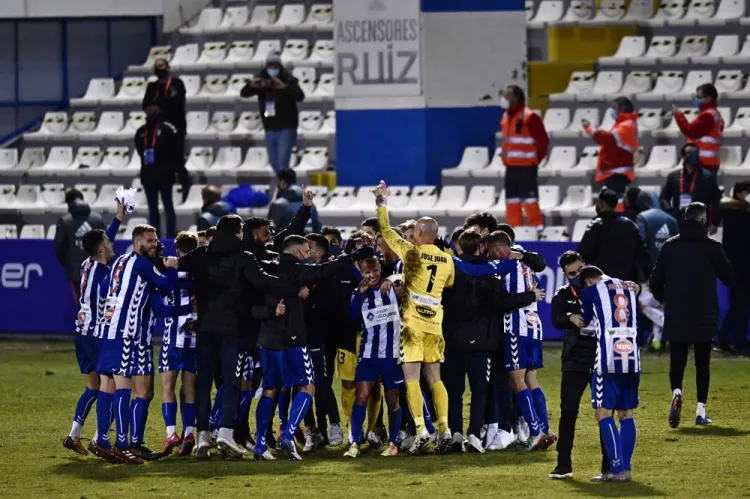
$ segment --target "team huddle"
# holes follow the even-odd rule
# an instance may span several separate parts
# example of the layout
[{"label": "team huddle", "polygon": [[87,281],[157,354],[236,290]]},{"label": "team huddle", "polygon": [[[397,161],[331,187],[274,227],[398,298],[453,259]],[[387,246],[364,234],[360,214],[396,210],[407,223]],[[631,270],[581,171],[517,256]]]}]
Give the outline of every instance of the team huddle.
[{"label": "team huddle", "polygon": [[[125,213],[121,204],[108,231],[92,230],[82,238],[89,257],[80,266],[80,309],[76,322],[76,355],[87,385],[78,402],[70,434],[62,444],[80,454],[91,453],[111,463],[139,464],[173,454],[208,459],[214,451],[236,459],[252,453],[256,460],[275,460],[272,448],[297,461],[303,453],[325,446],[344,446],[344,458],[358,458],[364,450],[377,448],[384,458],[402,453],[499,451],[517,443],[530,451],[547,449],[558,441],[549,424],[546,399],[537,375],[543,366],[543,330],[536,303],[545,298],[535,275],[547,266],[542,257],[515,244],[513,229],[485,213],[472,214],[447,242],[438,237],[438,223],[430,218],[408,221],[392,229],[387,206],[389,190],[383,182],[373,190],[377,213],[345,242],[336,228],[326,227],[318,235],[305,230],[314,199],[309,191],[291,224],[273,236],[268,219],[227,215],[205,234],[179,233],[175,240],[178,256],[163,258],[155,228],[143,224],[132,231],[133,250],[116,258],[112,242]],[[591,364],[592,401],[609,464],[604,480],[629,481],[636,436],[633,411],[638,405],[640,358],[637,343],[637,285],[607,276],[595,266],[582,266],[570,285],[581,307],[581,333],[596,339],[596,355]],[[160,373],[165,441],[157,452],[143,444],[157,365]],[[82,443],[81,429],[95,402],[97,430],[87,447]],[[464,434],[462,400],[467,376],[472,393],[469,426]],[[341,401],[348,431],[344,430],[333,388],[334,367],[341,384]],[[155,363],[151,337],[162,334],[161,348]],[[254,433],[248,427],[252,401],[256,400]],[[278,411],[280,429],[275,434],[272,421]],[[619,430],[612,417],[616,409],[620,420]],[[178,408],[183,431],[176,430]],[[108,436],[114,420],[115,442]]]}]

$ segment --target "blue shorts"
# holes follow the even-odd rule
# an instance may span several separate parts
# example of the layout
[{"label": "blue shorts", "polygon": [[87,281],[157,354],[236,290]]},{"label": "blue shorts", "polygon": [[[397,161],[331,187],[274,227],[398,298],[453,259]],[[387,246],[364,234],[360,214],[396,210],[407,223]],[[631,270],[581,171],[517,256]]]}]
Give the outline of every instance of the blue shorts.
[{"label": "blue shorts", "polygon": [[153,345],[150,343],[145,344],[137,343],[131,351],[131,359],[127,373],[127,377],[138,376],[154,376],[153,351]]},{"label": "blue shorts", "polygon": [[607,374],[601,375],[595,372],[592,377],[592,405],[594,409],[601,408],[612,410],[629,410],[637,408],[639,404],[639,394],[638,394],[640,378],[640,373],[618,374]]},{"label": "blue shorts", "polygon": [[398,363],[398,359],[360,358],[357,364],[355,382],[377,382],[380,378],[385,389],[400,388],[404,386],[404,376],[402,368]]},{"label": "blue shorts", "polygon": [[543,360],[543,341],[506,333],[505,338],[504,361],[507,372],[524,369],[540,369],[544,367]]},{"label": "blue shorts", "polygon": [[174,347],[170,345],[166,346],[162,341],[159,370],[160,373],[171,371],[182,371],[197,374],[196,348],[184,348]]},{"label": "blue shorts", "polygon": [[306,386],[315,383],[314,371],[311,358],[307,347],[293,347],[288,349],[278,350],[261,348],[261,360],[263,376],[263,388],[268,389],[285,387],[290,388],[296,386]]},{"label": "blue shorts", "polygon": [[76,333],[75,340],[75,346],[76,356],[81,374],[86,374],[96,371],[99,357],[99,339],[90,334],[85,336]]}]

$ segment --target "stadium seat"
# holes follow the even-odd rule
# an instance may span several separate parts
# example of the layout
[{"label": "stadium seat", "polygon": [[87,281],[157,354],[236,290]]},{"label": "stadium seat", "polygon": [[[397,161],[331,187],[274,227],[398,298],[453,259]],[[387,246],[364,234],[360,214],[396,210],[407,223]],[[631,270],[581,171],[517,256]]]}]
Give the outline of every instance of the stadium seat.
[{"label": "stadium seat", "polygon": [[[333,6],[330,4],[313,4],[310,8],[308,16],[300,26],[301,29],[314,28],[319,31],[326,31],[333,30],[333,24],[334,20],[333,15]],[[297,28],[296,26],[289,26],[293,30]]]},{"label": "stadium seat", "polygon": [[115,200],[117,189],[121,186],[118,184],[104,184],[99,191],[96,200],[91,204],[91,208],[97,211],[113,211],[115,207]]},{"label": "stadium seat", "polygon": [[189,172],[204,172],[212,166],[214,162],[213,149],[210,147],[191,147],[186,163],[186,167]]},{"label": "stadium seat", "polygon": [[582,124],[582,120],[588,120],[594,127],[598,126],[600,121],[599,114],[599,110],[596,108],[576,108],[570,123],[566,129],[555,132],[552,136],[566,138],[579,138],[584,136],[584,132]]},{"label": "stadium seat", "polygon": [[[658,138],[670,138],[675,139],[682,136],[682,134],[673,115],[667,127],[660,129],[653,130],[651,133],[652,136]],[[679,108],[684,114],[688,121],[692,121],[699,114],[699,109],[695,107],[688,108]]]},{"label": "stadium seat", "polygon": [[152,46],[147,57],[143,64],[139,65],[129,66],[127,70],[137,72],[149,72],[153,71],[153,64],[158,59],[165,59],[170,62],[173,58],[173,54],[171,46],[167,45],[165,46]]},{"label": "stadium seat", "polygon": [[64,133],[59,135],[53,135],[49,138],[53,140],[74,139],[80,139],[84,136],[93,132],[96,127],[96,114],[93,112],[82,112],[74,112],[70,120],[70,125]]},{"label": "stadium seat", "polygon": [[250,11],[248,6],[237,6],[233,7],[229,7],[225,10],[221,21],[217,27],[208,30],[212,33],[226,33],[243,31],[250,19]]},{"label": "stadium seat", "polygon": [[323,120],[323,114],[319,111],[303,111],[299,113],[299,122],[298,135],[305,139],[308,132],[313,133],[318,132],[322,126]]},{"label": "stadium seat", "polygon": [[237,125],[234,131],[230,135],[231,140],[239,140],[245,138],[257,139],[258,140],[262,139],[264,135],[260,113],[253,111],[246,111],[241,114],[237,122]]},{"label": "stadium seat", "polygon": [[454,178],[465,178],[469,177],[470,171],[485,168],[489,162],[489,150],[485,147],[466,147],[463,154],[461,161],[457,167],[442,170],[442,176]]},{"label": "stadium seat", "polygon": [[466,186],[460,185],[444,185],[434,206],[430,208],[422,208],[418,211],[420,216],[429,216],[433,217],[446,216],[448,210],[460,208],[466,202]]},{"label": "stadium seat", "polygon": [[236,117],[233,111],[216,111],[211,117],[211,121],[206,131],[191,137],[191,138],[202,139],[208,139],[229,140],[231,134],[236,127]]},{"label": "stadium seat", "polygon": [[525,0],[525,12],[527,24],[534,18],[535,10],[534,0]]},{"label": "stadium seat", "polygon": [[[402,208],[408,205],[410,198],[410,190],[409,186],[389,186],[388,188],[390,193],[388,200],[388,206],[390,212],[395,208]],[[368,215],[371,209],[370,207],[366,207],[362,215]]]},{"label": "stadium seat", "polygon": [[16,224],[0,224],[0,238],[5,240],[10,239],[18,239],[18,232]]},{"label": "stadium seat", "polygon": [[487,210],[491,214],[499,218],[505,217],[506,213],[506,190],[502,189],[499,195],[496,203]]},{"label": "stadium seat", "polygon": [[185,202],[180,205],[175,207],[175,212],[179,214],[187,214],[199,211],[203,204],[201,190],[207,185],[203,184],[195,184],[191,186],[187,196]]},{"label": "stadium seat", "polygon": [[[324,207],[319,208],[318,212],[322,215],[330,213],[335,213],[352,205],[356,199],[354,187],[343,187],[337,186],[334,190],[329,193],[329,203]],[[374,205],[374,197],[370,191],[370,206]],[[366,191],[362,193],[363,197],[368,188],[362,188]]]},{"label": "stadium seat", "polygon": [[19,239],[45,239],[45,229],[44,225],[40,224],[27,224],[22,227],[20,234]]},{"label": "stadium seat", "polygon": [[663,129],[663,122],[664,112],[659,108],[641,108],[639,111],[639,116],[637,122],[640,135],[651,135],[656,130]]},{"label": "stadium seat", "polygon": [[580,95],[585,94],[590,94],[592,91],[595,79],[595,73],[591,71],[574,71],[571,76],[567,87],[565,91],[561,93],[554,93],[549,95],[550,102],[572,102],[577,100]]},{"label": "stadium seat", "polygon": [[709,49],[708,37],[701,35],[689,35],[683,37],[680,41],[677,52],[673,56],[661,58],[660,62],[663,64],[686,64],[692,61],[692,58],[705,56],[708,53]]},{"label": "stadium seat", "polygon": [[[335,135],[336,129],[335,111],[331,110],[323,117],[321,126],[317,131],[305,130],[304,134],[304,138],[308,140],[316,140],[329,139]],[[301,112],[300,117],[301,119]]]},{"label": "stadium seat", "polygon": [[148,220],[146,218],[138,217],[129,217],[125,226],[125,228],[123,232],[118,231],[118,235],[116,239],[120,239],[121,240],[126,239],[130,239],[133,231],[138,225],[148,224]]},{"label": "stadium seat", "polygon": [[402,207],[389,207],[389,211],[395,217],[407,217],[416,218],[420,210],[433,208],[437,202],[438,196],[438,190],[436,186],[421,185],[414,187],[406,205]]},{"label": "stadium seat", "polygon": [[543,121],[546,129],[549,135],[554,136],[558,132],[565,130],[571,123],[570,114],[570,110],[567,108],[548,108],[544,115]]},{"label": "stadium seat", "polygon": [[675,145],[660,145],[652,148],[651,153],[646,164],[642,167],[636,169],[636,178],[656,178],[664,171],[668,172],[675,168],[677,164],[677,151]]},{"label": "stadium seat", "polygon": [[294,168],[298,175],[307,175],[325,170],[328,166],[329,159],[328,148],[324,147],[309,147],[303,150],[299,164]]},{"label": "stadium seat", "polygon": [[505,176],[506,167],[503,162],[502,155],[502,147],[498,147],[496,150],[488,167],[469,171],[470,172],[471,177],[480,178],[499,178]]},{"label": "stadium seat", "polygon": [[[678,100],[693,100],[696,88],[704,84],[713,82],[713,76],[711,71],[690,71],[688,73],[683,86],[682,91],[672,93],[669,97],[669,99]],[[664,99],[668,99],[666,95]]]},{"label": "stadium seat", "polygon": [[626,36],[621,39],[617,52],[612,56],[600,57],[598,61],[600,65],[623,65],[629,62],[630,58],[644,56],[646,52],[646,38],[643,36]]},{"label": "stadium seat", "polygon": [[235,74],[229,77],[225,92],[216,94],[205,94],[209,103],[229,103],[236,102],[241,100],[240,93],[242,89],[253,77],[253,74]]},{"label": "stadium seat", "polygon": [[733,175],[745,177],[745,178],[750,177],[750,149],[749,149],[742,163],[735,166],[727,167],[722,162],[721,167],[722,172],[726,175]]},{"label": "stadium seat", "polygon": [[46,112],[43,119],[41,127],[37,131],[24,133],[23,138],[28,141],[45,141],[54,136],[61,136],[68,130],[69,119],[67,113],[63,111],[61,112]]},{"label": "stadium seat", "polygon": [[546,162],[539,170],[539,177],[545,177],[554,176],[562,173],[562,172],[571,168],[576,164],[576,148],[571,146],[555,146],[550,151]]},{"label": "stadium seat", "polygon": [[189,111],[186,116],[187,128],[187,135],[190,136],[196,135],[197,136],[207,131],[209,124],[209,113],[206,111]]},{"label": "stadium seat", "polygon": [[691,57],[691,63],[716,65],[723,61],[725,57],[736,55],[739,51],[739,35],[719,35],[714,38],[713,43],[709,52],[702,56]]},{"label": "stadium seat", "polygon": [[74,161],[74,167],[78,169],[79,174],[86,175],[92,174],[97,176],[98,172],[91,172],[91,170],[98,170],[103,160],[103,151],[98,147],[84,146],[86,147],[80,147],[77,152]]},{"label": "stadium seat", "polygon": [[602,0],[594,16],[586,24],[607,26],[612,24],[623,18],[626,12],[624,0]]},{"label": "stadium seat", "polygon": [[91,206],[97,199],[97,188],[96,184],[89,184],[75,183],[74,188],[82,193],[85,202]]},{"label": "stadium seat", "polygon": [[650,19],[644,22],[644,24],[653,28],[657,28],[666,26],[668,22],[682,18],[685,14],[685,5],[682,1],[670,0],[666,0],[660,4],[659,8],[654,16]]},{"label": "stadium seat", "polygon": [[565,242],[570,241],[570,234],[567,226],[548,226],[543,229],[539,235],[539,239],[543,241],[556,242]]},{"label": "stadium seat", "polygon": [[673,95],[679,93],[682,89],[684,85],[684,73],[681,71],[670,71],[668,72],[660,72],[653,89],[649,92],[636,95],[637,100],[652,102],[655,101],[662,101],[666,98],[671,99]]},{"label": "stadium seat", "polygon": [[42,174],[49,173],[56,174],[75,169],[73,162],[73,148],[68,146],[57,146],[51,148],[47,156],[47,160],[41,167],[30,170],[30,174],[38,173]]},{"label": "stadium seat", "polygon": [[660,61],[675,56],[678,49],[677,36],[653,36],[644,55],[640,56],[632,56],[628,58],[628,63],[634,65],[655,65]]},{"label": "stadium seat", "polygon": [[292,72],[293,76],[298,79],[298,84],[308,100],[307,96],[311,96],[314,92],[316,84],[316,77],[315,70],[311,68],[296,67]]},{"label": "stadium seat", "polygon": [[623,73],[619,71],[601,71],[597,73],[591,93],[578,96],[578,102],[610,101],[615,96],[620,96],[619,92],[623,85]]},{"label": "stadium seat", "polygon": [[253,66],[260,66],[265,67],[266,59],[269,54],[273,52],[280,52],[282,48],[281,40],[259,40],[257,49],[254,54],[252,61]]},{"label": "stadium seat", "polygon": [[304,39],[287,39],[281,54],[282,62],[286,65],[295,65],[307,60],[310,54],[310,45],[308,40]]},{"label": "stadium seat", "polygon": [[9,184],[0,184],[0,210],[4,209],[8,209],[16,203],[15,194],[16,190],[15,185]]},{"label": "stadium seat", "polygon": [[[203,45],[201,53],[195,64],[191,65],[191,69],[202,70],[208,70],[220,66],[224,61],[227,55],[228,45],[226,42],[208,42]],[[187,69],[186,67],[182,69]]]},{"label": "stadium seat", "polygon": [[0,171],[6,171],[14,169],[18,164],[18,150],[14,148],[2,148],[0,151]]},{"label": "stadium seat", "polygon": [[642,24],[649,20],[653,13],[653,4],[652,0],[630,0],[625,16],[618,20],[612,22],[611,24]]},{"label": "stadium seat", "polygon": [[535,227],[525,226],[514,227],[515,236],[515,242],[533,242],[538,241],[539,237],[539,231]]},{"label": "stadium seat", "polygon": [[599,146],[587,146],[583,148],[577,164],[573,167],[560,170],[559,173],[562,177],[569,178],[584,178],[593,173],[596,167],[599,151]]},{"label": "stadium seat", "polygon": [[37,184],[23,184],[18,187],[15,197],[15,202],[13,203],[13,207],[24,212],[30,213],[39,212],[43,212],[46,207],[46,204],[41,196],[41,186]]},{"label": "stadium seat", "polygon": [[248,28],[259,29],[264,32],[275,23],[277,18],[277,11],[275,6],[267,5],[258,5],[253,10],[251,18],[248,24]]},{"label": "stadium seat", "polygon": [[200,46],[196,43],[189,43],[191,44],[181,45],[175,49],[174,56],[170,62],[170,66],[176,70],[186,69],[195,67],[196,64],[200,55]]},{"label": "stadium seat", "polygon": [[721,169],[724,173],[741,174],[746,171],[743,167],[742,146],[722,146],[720,152],[720,159]]},{"label": "stadium seat", "polygon": [[[719,94],[720,98],[727,97],[731,94],[741,91],[744,75],[742,70],[720,70],[718,73],[714,84]],[[729,125],[725,121],[725,126]]]},{"label": "stadium seat", "polygon": [[647,72],[635,71],[629,73],[626,77],[623,86],[620,90],[620,94],[627,96],[632,99],[637,95],[651,91],[653,83],[652,82],[651,74]]},{"label": "stadium seat", "polygon": [[546,212],[556,207],[560,204],[560,187],[557,185],[544,185],[539,187],[539,194],[538,201],[540,209],[544,212]]},{"label": "stadium seat", "polygon": [[142,77],[124,77],[120,85],[119,90],[113,98],[101,99],[100,105],[116,105],[140,103],[144,97],[147,83],[146,78]]},{"label": "stadium seat", "polygon": [[132,178],[138,176],[141,168],[141,158],[134,149],[132,154],[128,151],[120,152],[113,157],[112,160],[123,165],[118,168],[112,168],[110,171],[112,176]]},{"label": "stadium seat", "polygon": [[320,75],[319,81],[313,93],[308,100],[306,95],[306,100],[314,101],[321,100],[331,100],[334,96],[335,78],[334,73],[324,73]]},{"label": "stadium seat", "polygon": [[221,147],[217,150],[215,161],[211,169],[212,171],[229,172],[235,172],[242,162],[242,149],[239,147],[233,146],[235,147]]},{"label": "stadium seat", "polygon": [[460,207],[447,209],[447,215],[453,217],[467,217],[473,213],[480,211],[486,211],[496,203],[495,186],[489,186],[475,185],[471,188],[465,203]]},{"label": "stadium seat", "polygon": [[181,75],[181,80],[182,79],[185,86],[187,100],[191,100],[193,97],[197,96],[201,89],[201,80],[200,76],[194,75]]},{"label": "stadium seat", "polygon": [[183,35],[196,35],[217,32],[224,16],[221,8],[204,8],[201,12],[195,24],[180,28],[179,33]]},{"label": "stadium seat", "polygon": [[750,107],[739,107],[737,110],[734,120],[729,126],[724,129],[723,135],[726,137],[739,137],[746,135],[750,132]]},{"label": "stadium seat", "polygon": [[32,169],[41,167],[46,161],[45,149],[42,147],[25,147],[18,162],[17,169],[24,172]]},{"label": "stadium seat", "polygon": [[249,147],[246,152],[245,157],[243,162],[237,170],[237,172],[248,176],[271,177],[275,176],[274,172],[270,165],[268,155],[265,147]]},{"label": "stadium seat", "polygon": [[106,111],[101,114],[95,129],[86,134],[81,134],[78,136],[79,140],[101,140],[105,138],[117,139],[120,132],[124,127],[124,114],[120,111]]},{"label": "stadium seat", "polygon": [[56,224],[52,224],[54,225],[50,225],[46,232],[46,239],[50,240],[54,240],[56,233]]},{"label": "stadium seat", "polygon": [[[340,217],[345,216],[354,217],[358,217],[362,216],[364,211],[370,212],[373,211],[375,197],[370,187],[362,187],[357,190],[356,194],[345,203],[341,203],[347,198],[338,197],[332,198],[328,205],[324,208],[319,208],[321,215],[325,214],[328,217]],[[333,207],[330,203],[334,203]]]},{"label": "stadium seat", "polygon": [[702,18],[697,21],[700,26],[724,26],[730,23],[735,23],[745,16],[745,2],[742,0],[721,0],[718,8],[713,16],[708,18]]},{"label": "stadium seat", "polygon": [[562,202],[554,211],[558,213],[562,216],[570,216],[579,210],[593,206],[592,187],[589,185],[572,185],[567,188],[566,195]]},{"label": "stadium seat", "polygon": [[42,199],[46,205],[46,211],[53,213],[65,213],[68,209],[65,203],[65,186],[61,183],[47,183],[42,185],[41,192]]},{"label": "stadium seat", "polygon": [[272,32],[278,31],[282,31],[300,26],[305,19],[305,4],[284,4],[281,8],[278,18],[274,24],[263,29]]},{"label": "stadium seat", "polygon": [[352,226],[339,226],[338,228],[339,230],[343,240],[346,241],[356,232],[361,229],[358,228],[360,227]]},{"label": "stadium seat", "polygon": [[82,98],[70,99],[70,106],[95,106],[99,104],[102,99],[109,99],[115,97],[115,83],[113,79],[109,78],[96,78],[90,80],[86,92]]},{"label": "stadium seat", "polygon": [[300,64],[317,65],[326,68],[333,68],[334,62],[334,44],[333,40],[317,40],[313,47],[309,58],[305,61],[301,61]]},{"label": "stadium seat", "polygon": [[584,24],[590,22],[594,14],[595,5],[587,0],[571,0],[564,16],[558,21],[552,24],[556,26],[560,26]]},{"label": "stadium seat", "polygon": [[129,114],[124,126],[119,132],[108,134],[107,138],[114,140],[125,140],[131,142],[134,138],[136,131],[145,124],[146,119],[144,111],[131,111]]},{"label": "stadium seat", "polygon": [[238,68],[238,69],[250,67],[254,65],[253,59],[254,53],[254,41],[245,40],[241,41],[233,41],[229,46],[225,59],[215,67],[225,69]]},{"label": "stadium seat", "polygon": [[590,222],[590,220],[582,219],[578,219],[574,224],[573,234],[571,238],[571,242],[580,242],[582,239],[584,233]]},{"label": "stadium seat", "polygon": [[565,4],[563,1],[555,0],[544,0],[539,3],[539,7],[533,19],[526,24],[530,28],[543,28],[552,25],[561,19],[562,19],[565,11]]},{"label": "stadium seat", "polygon": [[714,1],[698,0],[692,0],[688,6],[684,17],[677,19],[671,19],[667,22],[670,26],[679,27],[685,27],[694,26],[702,19],[707,19],[712,17],[714,13],[715,5]]}]

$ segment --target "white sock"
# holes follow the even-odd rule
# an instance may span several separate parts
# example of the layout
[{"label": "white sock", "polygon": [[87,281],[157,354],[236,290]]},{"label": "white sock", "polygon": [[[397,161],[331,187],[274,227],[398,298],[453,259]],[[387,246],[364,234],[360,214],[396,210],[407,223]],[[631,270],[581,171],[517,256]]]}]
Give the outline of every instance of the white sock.
[{"label": "white sock", "polygon": [[652,332],[653,330],[653,340],[656,341],[661,341],[662,337],[662,328],[658,327],[659,326],[654,326]]},{"label": "white sock", "polygon": [[80,440],[82,425],[74,421],[73,421],[71,429],[69,436],[74,440]]},{"label": "white sock", "polygon": [[98,427],[97,429],[92,437],[92,442],[96,443],[98,440]]},{"label": "white sock", "polygon": [[706,404],[698,402],[700,403],[697,403],[697,407],[696,416],[699,417],[706,417],[705,412],[705,405]]},{"label": "white sock", "polygon": [[170,426],[166,426],[166,430],[167,438],[171,437],[175,432],[176,434],[176,426],[174,425],[168,425]]},{"label": "white sock", "polygon": [[209,445],[210,443],[210,433],[211,432],[203,430],[205,431],[200,431],[198,434],[198,444],[201,445],[206,444],[204,445]]},{"label": "white sock", "polygon": [[681,389],[674,389],[673,392],[673,397],[676,397],[678,395],[682,396]]},{"label": "white sock", "polygon": [[192,426],[187,426],[189,427],[185,427],[185,436],[192,434],[194,434],[194,427]]}]

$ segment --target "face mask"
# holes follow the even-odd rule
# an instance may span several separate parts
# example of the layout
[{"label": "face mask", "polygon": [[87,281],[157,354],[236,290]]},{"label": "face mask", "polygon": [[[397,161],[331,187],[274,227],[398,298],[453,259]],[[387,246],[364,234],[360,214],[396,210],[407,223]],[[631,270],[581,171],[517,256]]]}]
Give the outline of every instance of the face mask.
[{"label": "face mask", "polygon": [[618,112],[615,108],[609,108],[608,110],[608,114],[614,122],[615,121],[616,121],[618,117],[619,113]]},{"label": "face mask", "polygon": [[749,203],[750,203],[750,194],[749,194],[745,197],[745,201]]},{"label": "face mask", "polygon": [[329,253],[334,256],[336,256],[342,254],[343,250],[341,247],[337,246],[330,246],[329,249]]},{"label": "face mask", "polygon": [[160,114],[159,112],[156,112],[152,113],[147,113],[146,116],[146,120],[150,122],[158,121]]},{"label": "face mask", "polygon": [[510,103],[509,102],[505,97],[501,97],[500,102],[500,107],[503,109],[507,109],[510,107]]},{"label": "face mask", "polygon": [[697,152],[695,153],[685,157],[685,163],[692,166],[697,166],[699,163],[699,155]]},{"label": "face mask", "polygon": [[577,290],[580,290],[581,288],[580,276],[577,276],[569,279],[571,286]]},{"label": "face mask", "polygon": [[167,68],[157,68],[154,70],[154,74],[159,78],[165,78],[169,76],[170,72],[171,71]]},{"label": "face mask", "polygon": [[696,98],[695,97],[694,103],[696,106],[696,107],[700,108],[702,104],[702,99]]},{"label": "face mask", "polygon": [[280,72],[281,71],[277,68],[268,68],[267,71],[269,77],[274,78],[278,76]]}]

